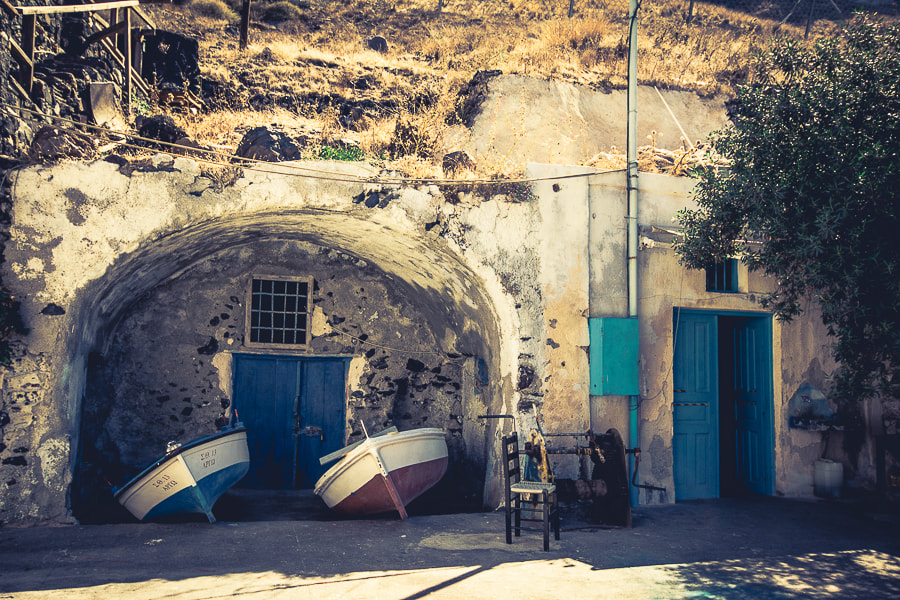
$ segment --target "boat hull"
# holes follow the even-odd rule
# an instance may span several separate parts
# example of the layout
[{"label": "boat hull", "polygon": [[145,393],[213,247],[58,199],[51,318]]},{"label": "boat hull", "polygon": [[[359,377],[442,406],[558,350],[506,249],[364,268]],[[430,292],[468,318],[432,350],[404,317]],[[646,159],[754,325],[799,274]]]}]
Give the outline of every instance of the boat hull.
[{"label": "boat hull", "polygon": [[115,493],[116,500],[139,520],[150,520],[182,513],[204,513],[211,522],[215,522],[212,507],[221,495],[245,476],[249,469],[249,454],[245,428],[237,428],[190,442],[159,460],[130,481]]},{"label": "boat hull", "polygon": [[447,446],[443,431],[436,428],[425,428],[369,438],[366,442],[347,454],[344,458],[325,473],[316,484],[314,491],[332,510],[351,515],[370,515],[396,510],[404,519],[406,505],[436,484],[446,472],[448,463]]}]

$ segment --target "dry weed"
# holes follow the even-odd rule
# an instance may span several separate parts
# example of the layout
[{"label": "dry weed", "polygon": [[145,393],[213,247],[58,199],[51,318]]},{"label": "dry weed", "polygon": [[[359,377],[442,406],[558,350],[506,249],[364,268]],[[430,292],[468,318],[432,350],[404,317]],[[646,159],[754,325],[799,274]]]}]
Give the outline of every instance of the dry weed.
[{"label": "dry weed", "polygon": [[[301,16],[283,6],[295,19],[251,31],[251,45],[241,53],[235,35],[223,33],[222,21],[198,17],[187,8],[169,5],[146,5],[159,25],[170,30],[187,32],[200,40],[203,75],[230,87],[235,98],[245,99],[252,94],[262,97],[261,111],[248,110],[246,103],[226,111],[194,116],[177,115],[179,122],[198,142],[233,148],[247,128],[275,122],[316,132],[317,145],[353,138],[368,157],[412,176],[440,175],[440,155],[448,149],[446,117],[455,110],[457,94],[478,70],[498,69],[505,73],[566,80],[596,88],[625,87],[627,80],[628,0],[576,0],[574,18],[568,18],[566,0],[444,0],[442,12],[437,12],[439,0],[358,0],[324,5],[314,0],[310,9],[299,3]],[[686,22],[686,1],[659,0],[642,5],[638,23],[639,83],[714,93],[732,94],[739,84],[753,79],[750,57],[776,33],[802,39],[804,32],[797,22],[779,27],[778,0],[755,7],[755,14],[697,1],[690,24]],[[500,158],[491,165],[476,157],[479,177],[516,174],[521,168]],[[369,50],[364,42],[376,34],[387,38],[389,50],[383,54]],[[821,19],[812,26],[812,38],[832,31],[835,24]],[[625,165],[616,151],[596,160]],[[264,0],[254,5],[260,11],[274,2]],[[642,160],[642,168],[656,168],[652,160]],[[425,147],[432,156],[420,157]],[[233,9],[241,2],[229,0]]]}]

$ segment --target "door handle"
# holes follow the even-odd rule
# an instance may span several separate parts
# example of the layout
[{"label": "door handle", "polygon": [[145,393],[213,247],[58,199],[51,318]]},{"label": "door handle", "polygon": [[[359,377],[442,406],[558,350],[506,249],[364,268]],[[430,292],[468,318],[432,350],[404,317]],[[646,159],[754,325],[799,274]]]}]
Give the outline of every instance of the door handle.
[{"label": "door handle", "polygon": [[674,389],[673,391],[676,393],[685,393],[688,391],[685,389]]},{"label": "door handle", "polygon": [[324,441],[324,432],[321,427],[313,426],[307,426],[299,431],[299,435],[302,435],[308,437],[314,437],[319,436],[321,441]]}]

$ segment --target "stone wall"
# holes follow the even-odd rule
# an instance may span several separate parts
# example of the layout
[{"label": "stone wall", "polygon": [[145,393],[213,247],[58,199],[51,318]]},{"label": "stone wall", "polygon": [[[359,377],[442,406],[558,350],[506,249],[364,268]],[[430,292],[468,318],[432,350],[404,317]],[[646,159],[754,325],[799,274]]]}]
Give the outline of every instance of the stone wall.
[{"label": "stone wall", "polygon": [[[0,520],[22,522],[88,519],[84,506],[110,501],[109,487],[157,456],[169,438],[184,442],[210,432],[213,421],[231,410],[231,355],[243,351],[246,291],[250,273],[314,277],[310,356],[351,356],[346,404],[346,441],[358,439],[363,428],[438,426],[446,431],[451,454],[450,474],[442,491],[450,510],[499,504],[499,436],[515,428],[524,434],[539,425],[547,433],[620,430],[629,445],[643,448],[640,481],[665,491],[641,491],[641,503],[673,503],[672,395],[673,309],[677,307],[763,315],[755,300],[771,283],[745,273],[738,294],[707,293],[703,274],[683,270],[664,238],[677,210],[690,203],[690,180],[641,174],[639,222],[644,231],[639,259],[640,411],[637,435],[629,438],[629,397],[591,396],[588,317],[626,316],[624,174],[597,174],[583,167],[531,165],[528,189],[485,197],[463,191],[371,183],[371,167],[344,163],[280,163],[240,171],[228,185],[189,159],[161,155],[139,162],[72,162],[17,171],[12,181],[13,207],[2,277],[19,298],[30,334],[16,340],[18,357],[3,379],[0,463]],[[789,328],[773,325],[775,493],[803,495],[812,489],[810,454],[822,445],[785,426],[783,406],[801,383],[819,384],[829,369],[827,342],[813,312]],[[576,479],[590,471],[583,458],[554,454],[551,461],[556,476]],[[478,419],[485,414],[512,414],[516,421]]]},{"label": "stone wall", "polygon": [[[492,477],[499,422],[477,419],[480,414],[508,412],[516,405],[520,355],[541,382],[544,313],[534,283],[540,279],[534,253],[538,239],[523,242],[515,232],[534,219],[535,206],[499,197],[448,204],[438,188],[378,188],[362,182],[369,169],[342,163],[315,163],[315,171],[330,176],[300,177],[298,165],[284,164],[242,173],[232,185],[218,186],[193,161],[160,155],[149,161],[123,165],[102,161],[18,170],[12,183],[15,202],[3,275],[18,296],[30,334],[20,341],[21,365],[45,358],[35,397],[42,397],[41,414],[12,411],[15,389],[26,370],[7,373],[3,458],[17,457],[0,468],[0,478],[7,482],[2,520],[62,520],[84,508],[156,456],[169,438],[185,441],[210,432],[215,417],[228,413],[231,399],[229,353],[242,350],[244,301],[249,273],[312,275],[315,283],[311,355],[351,354],[346,436],[352,442],[367,428],[434,426],[447,430],[451,459],[448,499],[458,507],[497,501]],[[64,448],[55,463],[39,462],[40,448]]]},{"label": "stone wall", "polygon": [[110,335],[105,353],[95,355],[88,369],[88,387],[83,407],[81,456],[74,513],[80,520],[97,520],[96,511],[108,495],[104,481],[125,482],[162,454],[167,440],[187,441],[214,432],[217,417],[231,418],[231,352],[244,350],[247,288],[251,274],[313,276],[313,335],[306,356],[352,355],[356,357],[352,370],[346,409],[345,444],[393,425],[402,431],[420,427],[438,427],[446,430],[452,468],[442,484],[440,509],[471,510],[480,508],[485,466],[472,464],[463,437],[463,421],[475,419],[464,410],[463,378],[468,358],[443,339],[444,331],[432,329],[442,322],[442,315],[428,315],[413,302],[409,290],[363,260],[323,247],[296,241],[261,241],[210,255],[174,279],[153,289],[130,308]]}]

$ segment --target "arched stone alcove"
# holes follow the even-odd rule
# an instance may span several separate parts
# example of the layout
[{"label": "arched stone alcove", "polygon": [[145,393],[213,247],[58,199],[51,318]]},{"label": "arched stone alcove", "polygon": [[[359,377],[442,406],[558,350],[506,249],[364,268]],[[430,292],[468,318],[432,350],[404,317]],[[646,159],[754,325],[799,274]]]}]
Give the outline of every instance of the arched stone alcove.
[{"label": "arched stone alcove", "polygon": [[497,423],[476,419],[479,414],[504,411],[504,401],[514,395],[514,349],[501,340],[516,340],[516,302],[479,256],[469,256],[453,223],[436,226],[451,217],[438,190],[395,189],[375,203],[359,201],[372,195],[365,184],[247,172],[231,186],[214,190],[191,161],[154,159],[159,168],[121,170],[109,163],[71,164],[23,172],[17,185],[13,243],[7,246],[6,280],[16,285],[31,333],[27,340],[27,358],[40,365],[40,398],[33,407],[35,417],[23,432],[38,457],[21,469],[24,492],[12,500],[16,519],[64,520],[66,513],[83,519],[83,509],[160,453],[168,439],[188,440],[211,432],[212,421],[232,407],[230,361],[243,350],[241,324],[250,274],[313,277],[312,341],[302,356],[341,356],[350,359],[346,413],[346,441],[355,439],[363,422],[374,428],[432,426],[446,428],[451,444],[451,479],[460,505],[477,508],[497,501],[492,478]]},{"label": "arched stone alcove", "polygon": [[347,388],[345,442],[357,441],[366,431],[375,432],[392,425],[402,430],[431,425],[446,430],[451,459],[448,474],[431,497],[431,510],[472,510],[482,508],[490,424],[476,417],[493,409],[498,368],[486,381],[474,376],[480,362],[489,367],[498,338],[493,309],[476,279],[452,254],[422,247],[412,251],[410,238],[348,218],[297,211],[248,215],[208,222],[170,235],[117,263],[93,289],[94,298],[86,302],[86,316],[96,332],[87,362],[80,434],[80,449],[71,497],[74,516],[85,521],[104,520],[115,514],[109,484],[120,485],[162,454],[167,440],[186,441],[214,432],[215,418],[230,415],[232,406],[231,365],[235,353],[246,352],[244,322],[248,284],[252,274],[313,277],[312,340],[301,356],[352,356]]}]

